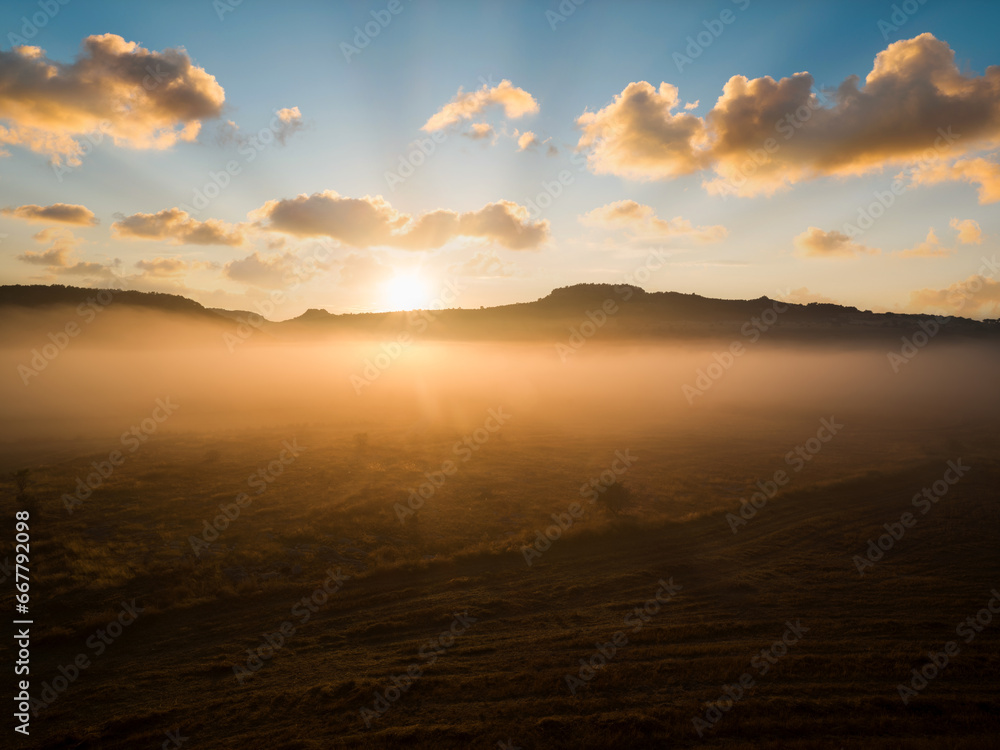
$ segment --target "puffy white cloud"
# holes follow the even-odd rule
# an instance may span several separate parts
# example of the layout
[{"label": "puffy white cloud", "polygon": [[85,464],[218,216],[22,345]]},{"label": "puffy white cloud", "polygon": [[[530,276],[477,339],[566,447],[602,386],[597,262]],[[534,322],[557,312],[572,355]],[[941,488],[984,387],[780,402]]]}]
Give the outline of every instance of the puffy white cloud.
[{"label": "puffy white cloud", "polygon": [[70,64],[49,60],[41,48],[26,46],[0,51],[0,124],[0,143],[19,145],[51,157],[54,163],[79,164],[83,152],[82,137],[100,131],[111,138],[116,145],[140,149],[166,149],[178,142],[196,139],[202,120],[220,116],[225,99],[224,91],[213,76],[193,64],[183,48],[153,52],[113,34],[85,37],[78,60]]},{"label": "puffy white cloud", "polygon": [[348,245],[360,248],[382,246],[419,250],[435,249],[458,237],[479,238],[494,242],[510,249],[533,249],[543,243],[549,236],[549,222],[530,220],[527,209],[513,202],[503,201],[488,204],[481,209],[462,213],[440,209],[413,216],[398,212],[382,196],[350,198],[329,190],[311,195],[301,194],[294,199],[272,200],[249,215],[265,229],[300,236],[327,236]]},{"label": "puffy white cloud", "polygon": [[[704,185],[711,193],[734,192],[744,195],[770,193],[782,187],[819,176],[862,174],[894,164],[933,163],[1000,143],[1000,66],[989,67],[982,76],[960,71],[950,46],[928,33],[894,43],[878,54],[862,86],[858,76],[847,77],[833,93],[830,103],[813,92],[814,78],[805,71],[784,79],[730,77],[714,107],[703,117],[675,111],[680,105],[677,87],[662,82],[658,89],[645,81],[630,83],[607,107],[581,115],[577,122],[582,131],[578,144],[593,172],[647,180],[669,179],[709,169]],[[995,166],[975,159],[957,166],[962,178],[984,182],[982,202],[996,199],[997,175]],[[936,146],[929,160],[926,152]]]}]

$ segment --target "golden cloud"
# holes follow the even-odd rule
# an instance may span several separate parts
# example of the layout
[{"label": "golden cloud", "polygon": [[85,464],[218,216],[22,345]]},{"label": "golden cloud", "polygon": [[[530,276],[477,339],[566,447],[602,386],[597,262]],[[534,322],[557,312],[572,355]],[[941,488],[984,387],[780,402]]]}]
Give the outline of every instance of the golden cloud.
[{"label": "golden cloud", "polygon": [[80,56],[71,64],[52,61],[37,47],[23,46],[0,51],[0,121],[0,143],[19,145],[50,156],[54,163],[80,164],[83,137],[99,131],[111,137],[116,145],[140,149],[167,149],[179,141],[191,141],[197,136],[203,119],[219,117],[226,96],[214,77],[192,63],[184,49],[167,49],[162,52],[150,51],[113,33],[84,38]]},{"label": "golden cloud", "polygon": [[531,131],[526,131],[518,137],[517,142],[519,150],[524,151],[539,144],[540,142],[536,135]]},{"label": "golden cloud", "polygon": [[945,257],[954,253],[955,249],[942,246],[933,228],[930,228],[924,241],[911,248],[894,253],[900,257]]},{"label": "golden cloud", "polygon": [[41,206],[34,204],[28,204],[13,208],[4,208],[0,213],[10,216],[30,221],[56,223],[62,223],[83,226],[92,226],[99,223],[93,212],[84,206],[75,204],[56,203],[48,206]]},{"label": "golden cloud", "polygon": [[70,255],[81,242],[69,229],[51,227],[36,233],[32,238],[41,243],[49,242],[53,243],[44,251],[27,251],[17,256],[17,259],[30,264],[45,266],[47,271],[52,274],[85,276],[107,280],[116,278],[111,266],[95,262],[71,261]]},{"label": "golden cloud", "polygon": [[297,269],[297,258],[291,253],[269,257],[263,256],[256,252],[246,257],[226,264],[224,268],[224,274],[230,279],[266,289],[273,289],[285,287],[293,281],[303,281],[315,274],[311,272],[308,277],[304,277]]},{"label": "golden cloud", "polygon": [[[963,73],[955,63],[955,54],[946,43],[927,33],[892,44],[878,54],[862,86],[857,76],[848,77],[831,94],[832,102],[813,92],[814,78],[806,71],[777,81],[770,77],[750,79],[740,75],[730,77],[714,107],[702,118],[677,110],[680,103],[677,87],[662,82],[658,90],[645,81],[631,83],[607,106],[596,112],[584,112],[577,121],[582,132],[578,145],[593,172],[647,180],[669,179],[706,170],[715,171],[702,183],[710,193],[766,194],[800,181],[830,175],[860,175],[893,164],[932,163],[1000,143],[1000,66],[990,66],[982,76]],[[971,176],[994,178],[994,174],[977,161],[963,166]]]},{"label": "golden cloud", "polygon": [[728,231],[724,226],[718,225],[694,227],[690,222],[679,217],[669,220],[664,220],[657,217],[653,208],[632,200],[622,200],[607,204],[578,217],[582,224],[600,228],[629,230],[633,237],[645,239],[683,237],[702,242],[712,242],[721,240],[728,235]]},{"label": "golden cloud", "polygon": [[172,240],[173,244],[214,245],[239,246],[244,243],[244,227],[240,225],[233,225],[214,219],[200,221],[193,219],[184,211],[178,208],[163,209],[155,214],[138,213],[120,218],[112,224],[111,231],[118,239]]},{"label": "golden cloud", "polygon": [[463,134],[474,140],[481,140],[495,136],[495,133],[493,127],[487,123],[473,123],[471,126],[470,131]]},{"label": "golden cloud", "polygon": [[214,266],[209,262],[187,261],[181,258],[173,257],[168,258],[157,257],[152,260],[139,260],[134,266],[142,271],[142,276],[146,278],[165,278],[181,276],[189,271],[201,268],[209,268]]},{"label": "golden cloud", "polygon": [[811,227],[793,239],[796,249],[795,254],[801,257],[844,258],[851,258],[866,254],[879,254],[879,250],[856,243],[843,233],[835,230],[827,232],[816,227]]},{"label": "golden cloud", "polygon": [[400,213],[381,196],[357,198],[344,197],[332,190],[310,195],[301,194],[295,198],[269,201],[250,214],[250,218],[260,222],[264,229],[299,236],[326,236],[354,247],[386,246],[417,250],[435,249],[458,237],[482,238],[515,250],[536,248],[549,237],[549,222],[530,220],[527,209],[513,202],[503,201],[488,204],[480,210],[461,213],[441,209],[414,216]]},{"label": "golden cloud", "polygon": [[532,95],[523,89],[513,86],[510,80],[504,79],[496,86],[491,88],[485,83],[481,89],[471,92],[463,92],[460,87],[454,98],[428,119],[421,129],[428,133],[446,128],[481,115],[487,109],[494,106],[502,107],[507,118],[514,119],[538,112],[538,104]]},{"label": "golden cloud", "polygon": [[982,232],[979,224],[975,221],[970,219],[964,220],[953,218],[948,225],[958,232],[958,241],[963,244],[982,244]]},{"label": "golden cloud", "polygon": [[982,317],[997,316],[1000,312],[1000,283],[993,279],[979,274],[974,274],[963,281],[954,283],[943,289],[934,289],[924,288],[911,293],[909,309],[915,312],[939,312],[945,314],[958,314]]},{"label": "golden cloud", "polygon": [[963,181],[978,186],[978,202],[983,205],[1000,201],[1000,164],[982,157],[971,159],[960,159],[949,164],[940,162],[923,164],[909,173],[909,182],[913,185],[931,185],[948,181]]}]

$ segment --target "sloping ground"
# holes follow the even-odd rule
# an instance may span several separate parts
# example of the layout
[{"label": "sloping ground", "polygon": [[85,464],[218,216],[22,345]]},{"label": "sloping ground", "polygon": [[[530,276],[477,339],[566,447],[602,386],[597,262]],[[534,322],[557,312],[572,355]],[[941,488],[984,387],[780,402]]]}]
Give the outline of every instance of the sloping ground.
[{"label": "sloping ground", "polygon": [[[771,501],[734,536],[722,514],[656,527],[626,526],[557,541],[529,568],[520,554],[475,557],[408,572],[383,572],[346,581],[254,677],[237,685],[231,666],[292,617],[292,607],[316,588],[313,582],[140,618],[35,721],[31,747],[158,747],[172,730],[188,738],[183,747],[348,748],[498,748],[498,741],[522,748],[726,747],[795,748],[996,748],[1000,729],[1000,614],[967,644],[955,627],[984,608],[1000,583],[998,463],[981,461],[910,529],[862,578],[851,558],[909,509],[912,495],[942,477],[943,462],[790,493]],[[904,705],[896,689],[951,640],[960,650],[921,693]],[[573,696],[565,680],[621,629],[629,641]],[[71,638],[36,652],[35,681],[50,680],[84,645]],[[464,612],[475,619],[432,664],[418,653]],[[681,588],[636,632],[634,610],[656,595],[663,580]],[[710,706],[746,672],[755,683],[712,724]],[[366,728],[360,710],[388,691],[393,703]],[[420,664],[423,676],[397,695],[391,679]],[[792,645],[774,648],[765,675],[760,654],[784,636]],[[710,722],[700,738],[692,719]]]}]

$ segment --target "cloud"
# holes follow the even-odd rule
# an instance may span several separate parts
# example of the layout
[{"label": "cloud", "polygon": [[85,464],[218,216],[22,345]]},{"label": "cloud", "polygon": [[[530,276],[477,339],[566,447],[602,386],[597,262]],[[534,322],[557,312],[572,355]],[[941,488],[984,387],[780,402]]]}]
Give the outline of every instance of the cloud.
[{"label": "cloud", "polygon": [[847,235],[835,230],[827,232],[816,227],[809,227],[806,231],[795,237],[793,241],[796,248],[795,254],[801,257],[850,258],[865,254],[877,254],[881,251],[853,242]]},{"label": "cloud", "polygon": [[399,213],[381,196],[357,198],[348,198],[329,190],[311,195],[301,194],[294,199],[272,200],[250,214],[264,229],[299,236],[327,236],[348,245],[361,248],[376,246],[396,247],[415,250],[435,249],[458,237],[481,238],[515,250],[536,248],[549,237],[548,221],[530,221],[527,209],[513,202],[503,201],[488,204],[479,210],[461,213],[440,209],[414,216]]},{"label": "cloud", "polygon": [[690,222],[679,217],[669,220],[657,218],[654,211],[650,206],[640,204],[633,200],[622,200],[607,204],[578,217],[584,225],[608,229],[626,229],[636,238],[641,237],[645,239],[682,237],[701,242],[713,242],[721,240],[728,235],[728,231],[724,226],[718,225],[693,227]]},{"label": "cloud", "polygon": [[708,162],[705,152],[706,130],[704,120],[693,115],[671,112],[679,104],[678,87],[662,82],[658,90],[646,81],[630,83],[608,106],[594,113],[585,112],[576,122],[582,131],[577,148],[587,152],[588,167],[596,174],[610,174],[639,179],[665,179],[682,176],[702,169]]},{"label": "cloud", "polygon": [[290,136],[304,128],[304,124],[298,106],[290,108],[284,108],[277,111],[276,114],[279,124],[275,131],[275,137],[281,145],[285,145],[286,141]]},{"label": "cloud", "polygon": [[538,112],[538,104],[530,93],[512,85],[509,80],[504,79],[496,86],[491,88],[485,83],[481,89],[471,92],[463,92],[460,87],[454,98],[428,119],[421,129],[427,132],[432,132],[452,126],[464,120],[468,120],[480,115],[487,109],[494,106],[502,107],[507,118],[514,119]]},{"label": "cloud", "polygon": [[204,262],[188,261],[175,257],[166,258],[157,257],[152,260],[140,260],[134,266],[144,272],[140,275],[145,278],[168,278],[181,276],[192,270],[203,268],[218,268],[216,264]]},{"label": "cloud", "polygon": [[316,274],[314,269],[304,273],[298,266],[298,259],[291,253],[269,257],[262,256],[256,251],[244,258],[228,263],[224,266],[224,274],[230,279],[255,286],[268,289],[282,288],[290,284],[306,280]]},{"label": "cloud", "polygon": [[492,126],[487,123],[473,123],[471,126],[470,131],[462,134],[474,140],[480,140],[496,136]]},{"label": "cloud", "polygon": [[64,228],[46,228],[32,237],[40,243],[51,242],[50,247],[43,251],[27,251],[17,256],[18,260],[34,265],[43,265],[50,274],[85,276],[108,280],[117,278],[112,266],[99,263],[82,261],[71,261],[70,256],[81,242],[71,231]]},{"label": "cloud", "polygon": [[112,233],[119,239],[137,239],[158,240],[171,239],[175,245],[189,244],[198,245],[215,245],[238,246],[244,243],[244,225],[231,225],[215,219],[200,221],[190,218],[186,212],[178,208],[163,209],[155,214],[139,213],[128,216],[122,216],[111,225]]},{"label": "cloud", "polygon": [[701,100],[696,100],[693,102],[683,104],[683,108],[688,111],[695,109],[699,106]]},{"label": "cloud", "polygon": [[41,206],[34,204],[28,204],[13,208],[4,208],[0,213],[10,216],[30,221],[68,224],[82,226],[92,226],[99,223],[93,212],[84,206],[75,204],[56,203],[48,206]]},{"label": "cloud", "polygon": [[924,241],[911,248],[900,251],[894,254],[900,257],[945,257],[954,253],[955,249],[942,246],[933,228],[930,228]]},{"label": "cloud", "polygon": [[[957,251],[957,247],[943,247],[933,228],[931,226],[925,240],[914,247],[893,254],[903,257],[946,257],[953,254]],[[956,231],[956,240],[963,244],[980,244],[982,240],[982,233],[979,224],[972,219],[961,221],[954,217],[948,225]]]},{"label": "cloud", "polygon": [[706,171],[704,186],[713,193],[736,192],[742,195],[769,194],[785,186],[822,176],[860,175],[893,164],[912,164],[927,157],[929,148],[933,161],[1000,143],[1000,66],[989,67],[983,76],[962,73],[948,44],[927,33],[894,43],[878,54],[863,84],[857,76],[849,76],[830,94],[832,102],[813,92],[814,78],[806,71],[777,81],[770,77],[749,79],[739,74],[730,78],[713,108],[703,117],[675,111],[680,103],[677,87],[662,82],[658,90],[646,81],[630,83],[611,103],[596,112],[584,112],[577,122],[582,131],[578,144],[592,172],[646,180],[661,180]]},{"label": "cloud", "polygon": [[84,136],[98,131],[111,137],[116,145],[140,149],[166,149],[178,142],[196,139],[203,119],[219,117],[225,100],[224,89],[202,68],[195,66],[182,48],[153,52],[113,34],[85,37],[78,60],[70,64],[49,60],[41,48],[26,46],[0,51],[0,118],[7,126],[0,125],[0,143],[22,146],[49,156],[55,164],[78,165],[84,152],[81,142]]},{"label": "cloud", "polygon": [[505,262],[499,258],[494,250],[482,250],[477,252],[470,258],[460,263],[449,266],[449,273],[460,276],[465,276],[481,278],[508,278],[514,275],[517,267],[514,263]]},{"label": "cloud", "polygon": [[924,163],[909,173],[909,184],[914,185],[931,185],[948,181],[963,181],[978,186],[978,201],[982,206],[1000,201],[1000,164],[981,157],[980,158],[956,160],[952,163]]},{"label": "cloud", "polygon": [[953,218],[948,225],[958,232],[958,241],[963,244],[982,244],[982,232],[979,224],[975,221],[970,219],[964,220]]},{"label": "cloud", "polygon": [[917,290],[911,293],[909,309],[915,312],[936,312],[966,316],[995,317],[1000,313],[1000,282],[977,274],[969,277],[965,280],[937,290],[928,288]]},{"label": "cloud", "polygon": [[393,269],[369,253],[351,253],[343,261],[339,270],[339,282],[342,287],[354,290],[375,288],[394,277]]},{"label": "cloud", "polygon": [[17,259],[30,264],[47,266],[51,270],[69,267],[69,254],[81,243],[70,230],[62,228],[47,228],[33,235],[33,239],[40,243],[52,242],[51,246],[43,251],[27,251],[17,256]]},{"label": "cloud", "polygon": [[794,304],[808,304],[812,303],[829,304],[840,304],[835,300],[815,292],[810,291],[807,287],[800,287],[800,288],[789,291],[782,295],[781,300]]},{"label": "cloud", "polygon": [[537,146],[540,142],[536,135],[531,131],[526,131],[519,136],[517,142],[519,150],[523,151],[533,147]]}]

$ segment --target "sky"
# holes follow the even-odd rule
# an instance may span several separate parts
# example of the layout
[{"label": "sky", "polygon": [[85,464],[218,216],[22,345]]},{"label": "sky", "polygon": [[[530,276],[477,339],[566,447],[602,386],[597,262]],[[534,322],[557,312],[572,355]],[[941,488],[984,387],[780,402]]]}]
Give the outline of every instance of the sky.
[{"label": "sky", "polygon": [[126,288],[182,294],[211,307],[262,311],[279,320],[319,307],[337,313],[417,308],[490,306],[535,300],[555,288],[583,282],[634,283],[646,289],[724,298],[832,302],[870,309],[990,318],[1000,316],[1000,210],[1000,48],[995,44],[1000,8],[995,2],[769,2],[758,0],[687,2],[424,2],[405,0],[340,3],[244,0],[155,3],[17,0],[0,7],[0,283]]}]

